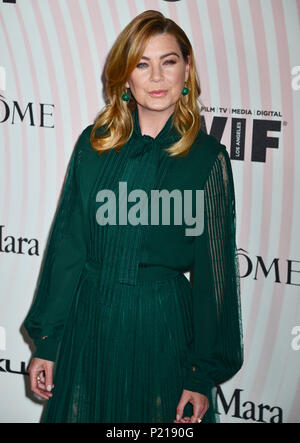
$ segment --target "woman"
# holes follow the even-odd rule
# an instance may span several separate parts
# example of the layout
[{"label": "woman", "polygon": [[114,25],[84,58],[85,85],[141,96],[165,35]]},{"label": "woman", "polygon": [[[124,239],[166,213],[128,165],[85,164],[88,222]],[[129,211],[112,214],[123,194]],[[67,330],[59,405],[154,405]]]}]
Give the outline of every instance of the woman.
[{"label": "woman", "polygon": [[[235,199],[231,164],[225,146],[201,130],[198,103],[200,89],[192,47],[183,30],[159,12],[148,10],[136,17],[121,33],[109,55],[105,71],[107,104],[94,124],[87,127],[80,136],[72,157],[62,195],[49,240],[35,300],[25,320],[25,325],[37,348],[29,368],[32,391],[48,401],[43,422],[216,422],[215,385],[229,379],[240,369],[243,359],[238,265],[236,255],[235,232]],[[161,210],[152,201],[153,191],[165,190]],[[204,222],[204,229],[197,224],[201,210]],[[183,274],[190,270],[193,276],[192,283]],[[187,191],[192,192],[192,198],[182,200]],[[204,206],[199,208],[202,194]],[[171,196],[175,211],[171,210]],[[56,366],[53,380],[54,361]]]}]

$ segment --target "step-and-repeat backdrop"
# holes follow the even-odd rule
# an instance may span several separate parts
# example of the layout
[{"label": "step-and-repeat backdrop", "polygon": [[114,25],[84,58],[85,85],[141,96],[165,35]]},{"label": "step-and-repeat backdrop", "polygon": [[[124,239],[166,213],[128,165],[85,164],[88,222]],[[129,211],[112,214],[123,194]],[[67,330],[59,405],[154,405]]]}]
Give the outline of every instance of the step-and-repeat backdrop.
[{"label": "step-and-repeat backdrop", "polygon": [[107,54],[120,31],[137,15],[148,8],[158,10],[178,23],[186,32],[194,47],[202,88],[201,98],[206,131],[222,141],[230,154],[235,182],[237,215],[237,244],[240,264],[245,360],[242,370],[228,382],[218,388],[220,423],[300,423],[300,241],[299,237],[300,223],[300,0],[1,0],[0,5],[0,239],[0,422],[39,422],[43,407],[30,393],[27,370],[32,348],[22,328],[22,323],[32,301],[45,245],[69,159],[78,136],[87,125],[92,123],[104,104],[102,74]]}]

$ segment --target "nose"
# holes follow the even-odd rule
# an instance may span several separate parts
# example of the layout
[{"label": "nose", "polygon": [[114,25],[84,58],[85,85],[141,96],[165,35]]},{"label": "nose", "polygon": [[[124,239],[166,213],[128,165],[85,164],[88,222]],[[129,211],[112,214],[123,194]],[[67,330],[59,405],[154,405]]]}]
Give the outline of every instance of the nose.
[{"label": "nose", "polygon": [[151,76],[151,80],[156,82],[161,81],[162,77],[162,69],[160,65],[161,64],[153,64],[152,67]]}]

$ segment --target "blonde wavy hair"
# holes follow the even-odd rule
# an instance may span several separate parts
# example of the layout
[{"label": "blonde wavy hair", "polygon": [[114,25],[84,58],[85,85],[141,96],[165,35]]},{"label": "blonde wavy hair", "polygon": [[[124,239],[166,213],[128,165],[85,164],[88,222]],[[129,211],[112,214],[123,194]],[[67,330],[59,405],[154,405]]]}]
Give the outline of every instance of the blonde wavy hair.
[{"label": "blonde wavy hair", "polygon": [[[135,68],[144,52],[147,43],[152,36],[165,33],[173,35],[179,46],[185,63],[188,63],[188,55],[190,64],[189,77],[185,85],[189,88],[189,92],[186,96],[181,95],[180,99],[176,102],[172,123],[182,137],[166,150],[170,156],[185,156],[189,151],[190,147],[196,138],[201,125],[200,112],[198,101],[201,91],[193,50],[190,42],[184,31],[173,21],[158,11],[152,10],[147,10],[136,17],[127,25],[118,37],[109,54],[104,72],[105,84],[106,105],[96,119],[90,135],[90,143],[99,155],[111,149],[118,151],[131,137],[133,129],[132,111],[138,106],[132,94],[128,102],[122,101],[122,96],[126,91],[125,84],[131,73]],[[96,131],[102,127],[101,135],[95,136]]]}]

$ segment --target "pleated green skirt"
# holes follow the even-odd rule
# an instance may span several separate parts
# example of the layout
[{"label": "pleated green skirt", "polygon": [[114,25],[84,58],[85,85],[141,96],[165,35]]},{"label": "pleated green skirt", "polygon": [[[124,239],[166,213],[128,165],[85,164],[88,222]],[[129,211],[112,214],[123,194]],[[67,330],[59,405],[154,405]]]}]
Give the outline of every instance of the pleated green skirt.
[{"label": "pleated green skirt", "polygon": [[[182,393],[183,385],[183,362],[186,348],[192,337],[192,290],[190,282],[181,272],[159,266],[139,267],[138,285],[132,286],[119,283],[114,286],[112,303],[108,303],[101,295],[97,287],[99,276],[99,267],[91,260],[86,263],[68,319],[61,344],[55,369],[53,397],[48,400],[42,422],[47,423],[172,423],[176,416],[176,409]],[[185,408],[183,416],[193,414],[192,404],[188,403]],[[207,413],[205,421],[210,421]]]}]

